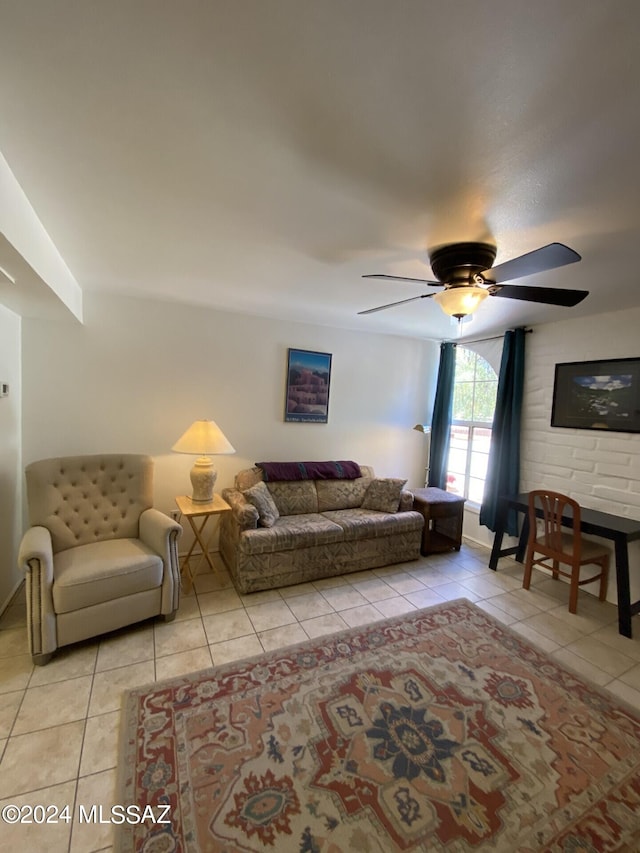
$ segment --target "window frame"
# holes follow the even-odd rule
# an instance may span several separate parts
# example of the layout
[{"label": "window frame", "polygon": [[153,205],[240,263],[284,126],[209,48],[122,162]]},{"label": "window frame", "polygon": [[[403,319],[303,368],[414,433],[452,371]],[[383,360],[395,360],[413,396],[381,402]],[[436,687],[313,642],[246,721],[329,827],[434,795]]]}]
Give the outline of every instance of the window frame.
[{"label": "window frame", "polygon": [[[479,508],[481,504],[469,497],[471,477],[471,470],[474,454],[474,430],[479,429],[489,430],[489,446],[491,441],[495,411],[495,397],[491,420],[480,420],[475,418],[467,419],[452,417],[451,423],[449,455],[447,461],[447,477],[446,488],[448,492],[449,476],[453,475],[458,477],[463,476],[463,486],[462,491],[457,493],[464,497],[468,504]],[[473,416],[476,397],[476,385],[482,382],[491,381],[495,386],[496,396],[497,394],[498,376],[489,362],[481,354],[459,343],[456,347],[456,373],[458,368],[457,357],[459,349],[473,355],[473,380],[459,380],[454,375],[454,404],[455,402],[455,389],[458,382],[473,382],[472,411]],[[453,427],[467,427],[467,443],[464,473],[451,471],[450,465],[451,453],[451,443],[453,439]],[[477,380],[477,366],[480,359],[489,369],[495,378],[490,380]],[[483,494],[486,481],[486,477],[483,481]],[[475,480],[480,479],[474,476]]]}]

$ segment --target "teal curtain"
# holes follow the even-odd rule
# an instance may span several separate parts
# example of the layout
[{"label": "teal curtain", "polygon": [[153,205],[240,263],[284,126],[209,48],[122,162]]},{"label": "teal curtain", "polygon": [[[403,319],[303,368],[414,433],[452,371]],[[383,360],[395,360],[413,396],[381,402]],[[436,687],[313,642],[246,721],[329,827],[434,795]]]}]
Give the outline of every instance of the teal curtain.
[{"label": "teal curtain", "polygon": [[[485,490],[479,518],[481,524],[495,532],[499,498],[503,495],[516,495],[519,491],[520,457],[520,440],[524,383],[525,349],[525,328],[507,331],[505,336],[500,369]],[[517,514],[512,510],[507,520],[506,532],[514,537],[518,534]]]},{"label": "teal curtain", "polygon": [[439,367],[431,428],[431,440],[430,444],[428,485],[445,489],[453,404],[454,379],[455,375],[455,344],[446,342],[441,344]]}]

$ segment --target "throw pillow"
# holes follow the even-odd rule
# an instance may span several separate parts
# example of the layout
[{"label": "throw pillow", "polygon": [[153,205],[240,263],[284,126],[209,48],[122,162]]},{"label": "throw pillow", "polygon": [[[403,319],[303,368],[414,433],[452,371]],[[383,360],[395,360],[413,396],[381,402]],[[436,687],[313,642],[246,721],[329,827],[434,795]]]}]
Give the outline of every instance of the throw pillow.
[{"label": "throw pillow", "polygon": [[365,494],[362,504],[362,509],[367,509],[390,513],[396,513],[399,507],[401,492],[407,480],[388,478],[375,478],[370,483]]},{"label": "throw pillow", "polygon": [[267,487],[264,482],[261,481],[243,492],[244,497],[258,510],[259,518],[259,524],[264,527],[272,527],[279,516],[279,512],[275,503]]}]

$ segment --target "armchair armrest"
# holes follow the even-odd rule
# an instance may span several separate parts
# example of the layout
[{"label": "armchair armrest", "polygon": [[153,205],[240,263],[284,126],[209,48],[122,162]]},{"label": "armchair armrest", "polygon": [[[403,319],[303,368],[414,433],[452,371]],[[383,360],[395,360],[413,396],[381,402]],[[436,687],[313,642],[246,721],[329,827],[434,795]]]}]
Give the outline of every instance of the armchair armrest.
[{"label": "armchair armrest", "polygon": [[182,526],[165,514],[154,508],[149,508],[140,514],[139,525],[139,537],[145,544],[163,558],[165,568],[162,586],[162,594],[161,613],[167,616],[173,615],[179,606],[180,583],[180,571],[177,547],[177,542],[183,531]]},{"label": "armchair armrest", "polygon": [[259,516],[257,509],[245,499],[244,495],[238,490],[234,488],[228,488],[223,490],[222,496],[231,507],[231,516],[234,522],[237,524],[241,531],[246,530],[257,529]]},{"label": "armchair armrest", "polygon": [[179,538],[183,531],[182,526],[165,514],[154,508],[150,508],[141,513],[139,521],[139,537],[144,543],[166,559],[171,539],[175,541]]},{"label": "armchair armrest", "polygon": [[18,564],[24,573],[37,570],[42,573],[42,580],[50,585],[53,581],[53,558],[51,534],[47,528],[40,526],[35,526],[30,528],[25,532],[20,545],[18,557]]},{"label": "armchair armrest", "polygon": [[53,556],[51,535],[48,529],[42,526],[33,526],[25,532],[20,545],[18,557],[18,565],[26,573],[27,599],[27,622],[30,653],[35,663],[40,664],[45,663],[56,648],[56,620],[53,603],[52,591],[54,576]]},{"label": "armchair armrest", "polygon": [[25,532],[20,545],[18,557],[18,565],[25,574],[31,571],[41,571],[42,581],[50,586],[53,582],[53,558],[51,534],[48,529],[42,526],[35,526],[30,528]]}]

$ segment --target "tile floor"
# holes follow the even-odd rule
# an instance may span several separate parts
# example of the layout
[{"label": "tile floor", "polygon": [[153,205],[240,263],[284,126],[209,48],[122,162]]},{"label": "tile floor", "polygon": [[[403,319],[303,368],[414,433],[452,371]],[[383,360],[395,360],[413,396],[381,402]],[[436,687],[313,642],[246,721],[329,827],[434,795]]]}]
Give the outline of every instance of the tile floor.
[{"label": "tile floor", "polygon": [[80,806],[104,805],[106,812],[114,802],[119,718],[122,690],[211,666],[459,597],[468,598],[550,654],[640,710],[640,620],[634,620],[637,637],[631,641],[617,634],[617,608],[581,591],[577,616],[567,613],[568,586],[537,572],[531,591],[521,589],[522,565],[502,558],[497,574],[487,569],[489,551],[466,541],[460,552],[434,556],[394,566],[246,596],[238,595],[224,570],[199,574],[191,594],[183,595],[177,619],[173,623],[151,622],[61,650],[46,667],[33,667],[27,648],[24,589],[0,618],[0,809],[5,805],[69,807],[70,822],[3,825],[0,829],[0,850],[88,853],[111,850],[111,825],[79,821]]}]

